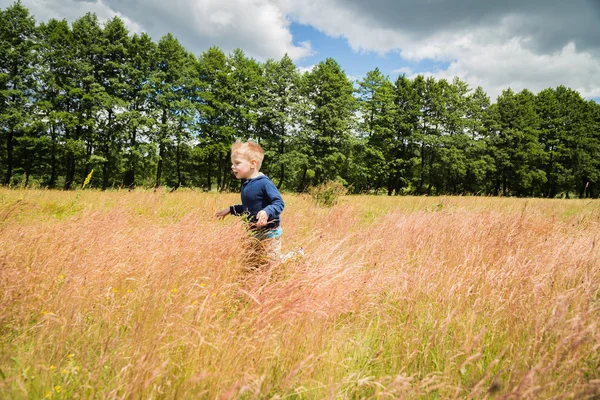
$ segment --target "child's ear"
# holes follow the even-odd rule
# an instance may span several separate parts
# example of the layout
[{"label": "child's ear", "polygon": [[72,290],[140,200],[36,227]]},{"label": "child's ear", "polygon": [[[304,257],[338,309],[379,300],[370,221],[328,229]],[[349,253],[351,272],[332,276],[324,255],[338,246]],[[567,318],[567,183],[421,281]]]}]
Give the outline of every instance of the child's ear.
[{"label": "child's ear", "polygon": [[257,165],[257,160],[253,159],[250,161],[250,162],[253,167],[256,167]]}]

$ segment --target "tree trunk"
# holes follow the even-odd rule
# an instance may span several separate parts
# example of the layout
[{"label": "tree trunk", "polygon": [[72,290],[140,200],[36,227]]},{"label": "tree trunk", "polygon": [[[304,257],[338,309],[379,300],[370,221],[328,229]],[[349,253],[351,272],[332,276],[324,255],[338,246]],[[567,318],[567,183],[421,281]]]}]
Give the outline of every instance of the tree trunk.
[{"label": "tree trunk", "polygon": [[393,181],[394,181],[392,174],[390,174],[390,176],[388,180],[388,196],[392,196],[394,189],[394,185]]},{"label": "tree trunk", "polygon": [[165,132],[166,130],[165,126],[167,121],[167,110],[163,109],[162,117],[161,122],[162,126],[161,127],[161,133],[159,136],[159,158],[157,166],[157,171],[156,178],[155,189],[159,188],[161,184],[162,170],[163,166],[164,148],[164,140],[166,136]]},{"label": "tree trunk", "polygon": [[180,145],[180,140],[177,141],[176,150],[176,160],[177,180],[177,184],[176,188],[180,187],[182,183],[181,172],[181,162]]},{"label": "tree trunk", "polygon": [[304,191],[306,175],[307,175],[308,165],[307,167],[305,164],[303,173],[302,178],[298,187],[298,192],[300,192]]},{"label": "tree trunk", "polygon": [[66,177],[65,179],[64,190],[69,190],[72,188],[75,172],[75,165],[74,154],[71,152],[69,152],[66,157]]},{"label": "tree trunk", "polygon": [[57,179],[57,158],[56,154],[57,150],[56,137],[56,132],[54,124],[51,127],[51,137],[52,141],[51,152],[51,170],[50,179],[48,184],[49,188],[55,188]]},{"label": "tree trunk", "polygon": [[221,158],[219,172],[218,186],[218,190],[222,192],[225,188],[225,182],[227,177],[230,176],[224,171],[227,171],[228,159],[228,155],[225,153],[221,153]]},{"label": "tree trunk", "polygon": [[13,134],[10,130],[7,137],[7,169],[4,181],[4,185],[6,186],[10,185],[11,180],[12,176],[13,164],[13,155],[14,151]]},{"label": "tree trunk", "polygon": [[[65,183],[63,189],[66,190],[70,190],[73,184],[75,173],[75,156],[73,151],[68,151],[66,155],[66,174]],[[70,135],[69,130],[70,129],[66,129],[66,138],[68,139]],[[76,132],[79,133],[81,127],[77,125]]]},{"label": "tree trunk", "polygon": [[216,183],[216,187],[217,191],[220,191],[222,180],[222,165],[221,154],[219,153],[217,157],[217,170]]},{"label": "tree trunk", "polygon": [[108,109],[108,121],[106,129],[107,129],[107,135],[105,139],[106,141],[104,145],[104,154],[106,161],[104,162],[103,173],[103,179],[102,190],[106,190],[108,186],[110,177],[111,163],[110,144],[112,140],[112,133],[111,135],[113,113],[112,109]]},{"label": "tree trunk", "polygon": [[207,169],[206,167],[207,174],[206,179],[207,177],[206,185],[207,183],[207,191],[209,192],[211,191],[212,183],[211,168],[212,160],[210,155],[209,153],[207,160]]},{"label": "tree trunk", "polygon": [[423,143],[421,146],[421,163],[420,180],[418,188],[418,193],[421,194],[423,193],[424,180],[425,170],[425,147]]},{"label": "tree trunk", "polygon": [[547,194],[548,198],[554,198],[556,194],[556,183],[554,179],[552,177],[552,167],[554,162],[553,159],[553,153],[551,150],[550,154],[550,158],[546,169],[546,175],[548,178],[548,183],[547,181],[548,189]]},{"label": "tree trunk", "polygon": [[[285,177],[285,165],[282,161],[281,163],[279,184],[278,182],[277,188],[280,189],[283,184]],[[282,138],[280,144],[280,155],[279,153],[280,160],[283,155],[284,151],[284,147],[285,145],[283,137]]]},{"label": "tree trunk", "polygon": [[25,173],[25,177],[24,188],[27,188],[28,186],[29,181],[31,173],[31,162],[29,162],[26,164]]},{"label": "tree trunk", "polygon": [[136,161],[135,157],[137,157],[135,153],[137,145],[136,142],[137,131],[135,128],[132,133],[131,139],[130,141],[131,153],[129,161],[129,167],[125,174],[124,179],[124,183],[131,191],[135,186],[135,165]]}]

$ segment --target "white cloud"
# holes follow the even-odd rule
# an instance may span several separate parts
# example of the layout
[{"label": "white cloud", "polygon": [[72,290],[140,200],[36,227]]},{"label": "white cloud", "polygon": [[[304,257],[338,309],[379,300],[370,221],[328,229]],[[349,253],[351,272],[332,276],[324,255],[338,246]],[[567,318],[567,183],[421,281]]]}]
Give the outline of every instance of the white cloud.
[{"label": "white cloud", "polygon": [[314,63],[313,65],[307,66],[298,66],[297,69],[300,74],[303,74],[307,72],[311,72],[314,68],[316,66]]},{"label": "white cloud", "polygon": [[[536,93],[546,88],[564,85],[578,91],[583,96],[589,98],[600,96],[600,59],[587,52],[578,51],[574,43],[568,43],[559,51],[548,54],[538,54],[527,47],[528,38],[512,38],[502,42],[476,40],[472,35],[458,35],[452,38],[435,38],[430,41],[429,46],[418,47],[418,43],[402,52],[403,56],[416,60],[427,58],[439,60],[452,60],[446,69],[434,71],[421,72],[423,75],[450,80],[456,76],[469,83],[471,87],[482,86],[493,101],[505,89],[510,87],[516,92],[526,88]],[[413,77],[420,73],[416,71],[406,75]]]},{"label": "white cloud", "polygon": [[401,75],[411,76],[415,74],[412,68],[408,67],[402,67],[392,71],[392,74],[396,74]]},{"label": "white cloud", "polygon": [[[535,92],[547,87],[564,85],[577,90],[585,97],[600,97],[600,23],[600,7],[594,5],[596,0],[507,0],[500,2],[474,2],[470,0],[441,0],[421,2],[406,0],[370,0],[234,0],[122,0],[22,0],[40,22],[55,18],[73,21],[89,11],[94,12],[104,21],[118,14],[131,31],[146,31],[156,40],[169,32],[173,33],[187,49],[199,54],[211,46],[218,46],[226,52],[240,47],[247,55],[263,61],[269,58],[279,59],[286,53],[297,62],[314,53],[310,42],[296,43],[290,31],[291,20],[312,26],[330,36],[344,38],[354,51],[386,54],[389,58],[398,53],[398,67],[394,72],[413,76],[421,72],[441,78],[459,77],[474,87],[481,85],[493,99],[504,89],[510,87],[516,90],[527,88]],[[405,66],[405,59],[422,66],[431,60],[449,67],[434,71]],[[0,9],[11,5],[14,0],[0,0]]]},{"label": "white cloud", "polygon": [[[312,54],[311,42],[294,43],[289,27],[290,22],[287,17],[277,5],[268,0],[178,0],[167,2],[160,0],[105,0],[89,1],[67,0],[22,0],[22,4],[28,8],[39,22],[52,18],[74,20],[82,16],[87,12],[95,12],[100,20],[104,21],[116,15],[122,18],[130,30],[136,32],[147,31],[156,42],[169,31],[189,50],[199,54],[211,46],[218,46],[226,52],[241,48],[247,55],[262,60],[269,58],[279,59],[286,53],[295,61]],[[11,5],[13,0],[0,0],[0,7],[5,8]]]},{"label": "white cloud", "polygon": [[[564,85],[579,91],[585,97],[600,97],[600,42],[594,39],[600,36],[600,26],[597,22],[598,10],[585,0],[575,0],[569,4],[556,0],[525,0],[501,2],[483,2],[474,7],[471,1],[437,1],[434,8],[429,2],[412,2],[401,0],[392,3],[382,0],[363,2],[356,0],[322,0],[318,3],[306,0],[280,0],[281,7],[300,23],[309,24],[330,36],[344,38],[356,52],[370,51],[390,56],[398,52],[398,68],[392,72],[413,77],[420,73],[441,78],[451,79],[456,75],[474,87],[482,86],[494,100],[503,89],[510,87],[516,91],[526,88],[534,92],[550,87]],[[419,71],[403,66],[402,58],[416,63],[429,60],[449,64],[447,69],[433,71]]]},{"label": "white cloud", "polygon": [[[125,25],[131,32],[140,33],[143,31],[142,27],[132,19],[120,13],[113,10],[101,1],[94,1],[90,2],[86,1],[68,0],[21,0],[22,4],[27,7],[38,23],[45,22],[53,18],[60,20],[65,19],[72,22],[89,12],[95,13],[100,21],[104,22],[118,15],[123,21]],[[11,0],[0,0],[0,8],[6,8],[15,3]]]}]

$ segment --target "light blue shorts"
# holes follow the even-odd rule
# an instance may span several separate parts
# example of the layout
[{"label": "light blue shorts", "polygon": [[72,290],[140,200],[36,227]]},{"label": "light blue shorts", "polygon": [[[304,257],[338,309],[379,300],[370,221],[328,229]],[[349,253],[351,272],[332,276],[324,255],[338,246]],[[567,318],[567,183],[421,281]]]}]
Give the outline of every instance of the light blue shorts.
[{"label": "light blue shorts", "polygon": [[277,238],[281,236],[283,232],[281,226],[280,226],[275,229],[267,231],[259,232],[254,235],[254,237],[260,240]]}]

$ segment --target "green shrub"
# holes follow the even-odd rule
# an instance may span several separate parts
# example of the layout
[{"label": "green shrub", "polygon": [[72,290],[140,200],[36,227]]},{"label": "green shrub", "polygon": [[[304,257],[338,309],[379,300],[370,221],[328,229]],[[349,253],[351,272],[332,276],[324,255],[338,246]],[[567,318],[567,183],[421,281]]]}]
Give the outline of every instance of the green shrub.
[{"label": "green shrub", "polygon": [[338,203],[339,198],[347,194],[347,189],[343,185],[343,184],[337,181],[327,181],[319,185],[314,186],[309,189],[309,193],[316,205],[330,207]]}]

